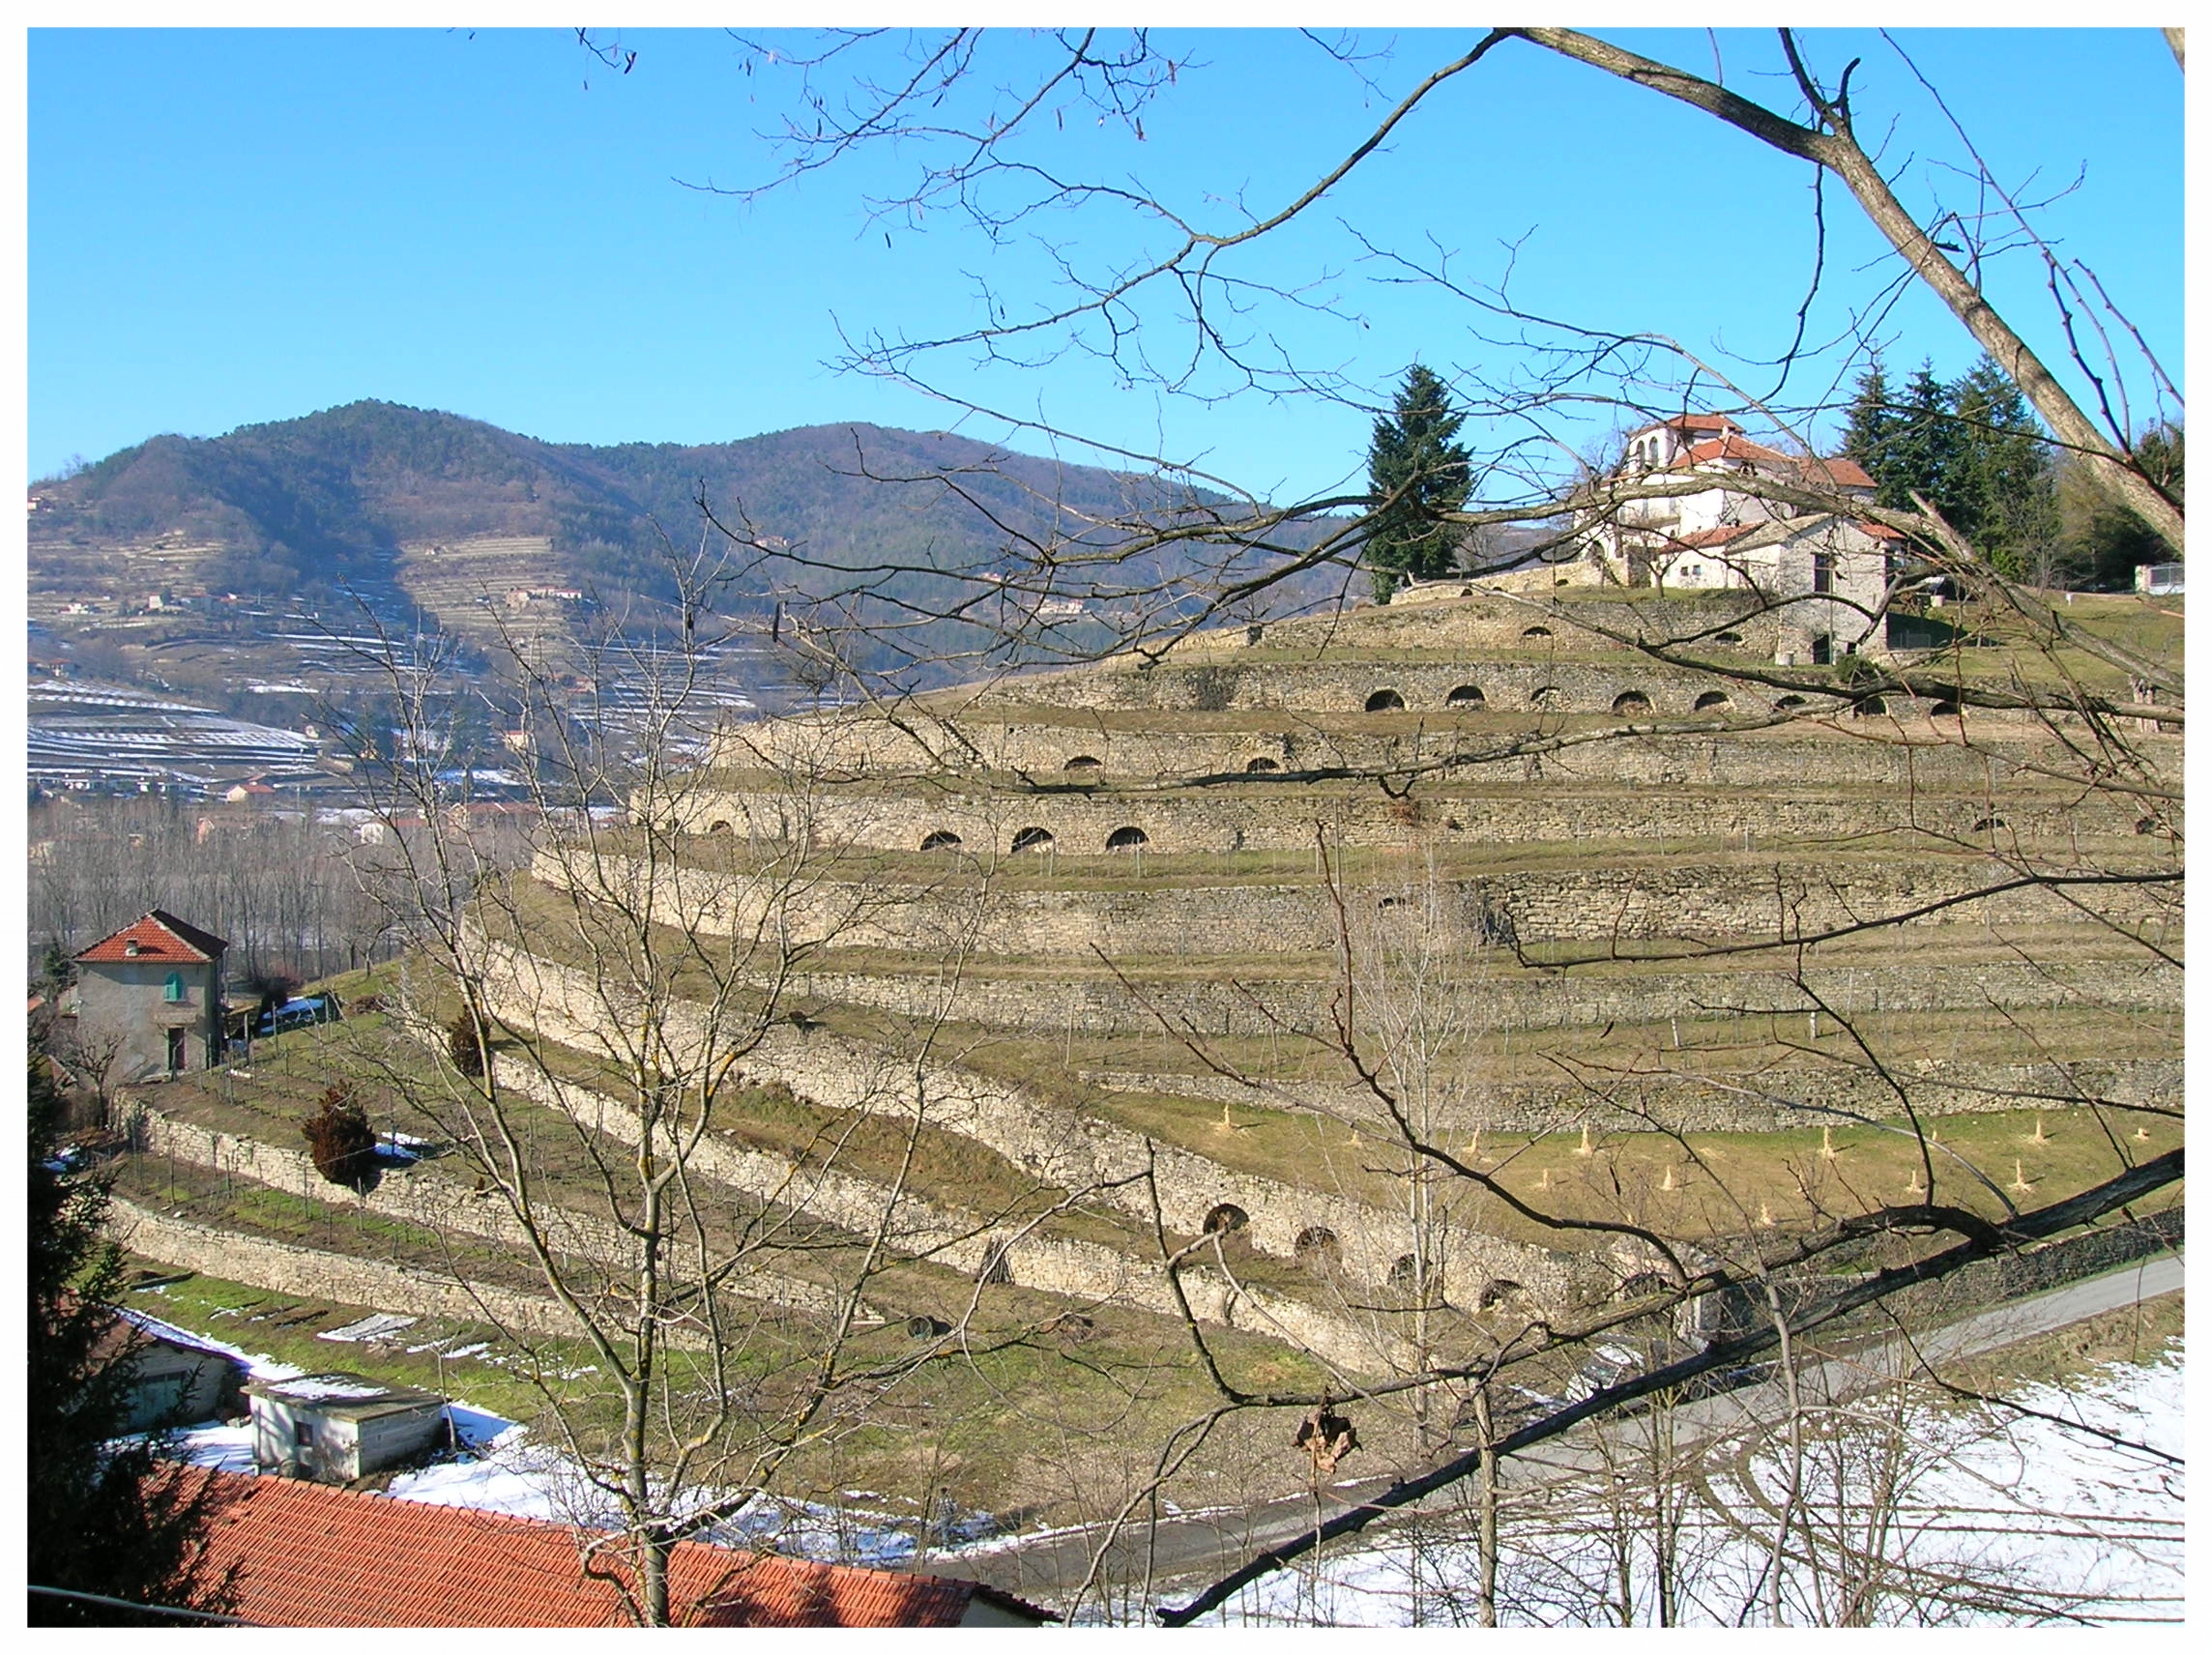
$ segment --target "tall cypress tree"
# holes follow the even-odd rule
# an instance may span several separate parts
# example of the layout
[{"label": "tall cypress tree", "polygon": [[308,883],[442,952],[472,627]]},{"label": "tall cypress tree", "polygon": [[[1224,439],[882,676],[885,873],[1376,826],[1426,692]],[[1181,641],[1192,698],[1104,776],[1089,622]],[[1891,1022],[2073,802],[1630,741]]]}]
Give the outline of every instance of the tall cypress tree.
[{"label": "tall cypress tree", "polygon": [[1436,579],[1450,574],[1460,532],[1438,516],[1463,508],[1472,488],[1468,449],[1454,441],[1466,416],[1451,409],[1448,390],[1438,376],[1417,362],[1410,367],[1391,413],[1375,420],[1369,456],[1370,490],[1377,502],[1368,526],[1364,555],[1378,601],[1386,602],[1405,579]]},{"label": "tall cypress tree", "polygon": [[[65,1107],[45,1057],[33,1045],[27,1089],[29,1169],[27,1181],[29,1328],[24,1444],[28,1583],[135,1601],[206,1609],[220,1608],[220,1591],[191,1580],[186,1566],[202,1512],[157,1478],[154,1451],[145,1438],[118,1449],[106,1445],[123,1433],[131,1404],[132,1355],[113,1347],[114,1309],[124,1277],[120,1249],[102,1234],[108,1197],[103,1180],[62,1170],[55,1153]],[[33,1593],[27,1612],[34,1624],[141,1624],[144,1617]]]}]

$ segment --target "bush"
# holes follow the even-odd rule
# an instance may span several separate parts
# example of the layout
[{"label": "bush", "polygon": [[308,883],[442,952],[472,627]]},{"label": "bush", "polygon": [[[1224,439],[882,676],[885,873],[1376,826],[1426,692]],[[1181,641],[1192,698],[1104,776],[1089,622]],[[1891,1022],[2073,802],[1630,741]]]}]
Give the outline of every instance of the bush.
[{"label": "bush", "polygon": [[316,1170],[329,1181],[361,1191],[372,1183],[376,1171],[376,1138],[364,1112],[348,1088],[341,1084],[330,1087],[321,1097],[319,1112],[307,1118],[303,1127]]},{"label": "bush", "polygon": [[456,1070],[465,1077],[478,1078],[483,1076],[486,1067],[484,1047],[471,1015],[464,1009],[447,1027],[449,1056]]}]

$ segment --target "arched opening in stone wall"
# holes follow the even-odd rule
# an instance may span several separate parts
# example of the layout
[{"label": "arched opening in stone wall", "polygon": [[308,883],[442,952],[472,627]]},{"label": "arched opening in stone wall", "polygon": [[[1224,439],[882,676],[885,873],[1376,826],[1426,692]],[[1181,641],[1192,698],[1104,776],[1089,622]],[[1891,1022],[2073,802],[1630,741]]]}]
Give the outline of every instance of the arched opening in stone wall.
[{"label": "arched opening in stone wall", "polygon": [[1044,852],[1054,845],[1054,834],[1042,827],[1026,827],[1016,831],[1011,841],[1011,850],[1017,853],[1026,851]]},{"label": "arched opening in stone wall", "polygon": [[1298,1264],[1316,1272],[1332,1273],[1341,1267],[1341,1244],[1334,1232],[1323,1226],[1312,1226],[1300,1231],[1294,1240],[1294,1257]]},{"label": "arched opening in stone wall", "polygon": [[1955,701],[1946,699],[1936,701],[1929,709],[1930,718],[1957,718],[1961,716],[1960,705]]},{"label": "arched opening in stone wall", "polygon": [[1731,698],[1724,692],[1715,690],[1702,693],[1695,700],[1693,710],[1697,711],[1715,711],[1729,710],[1732,705]]},{"label": "arched opening in stone wall", "polygon": [[1852,712],[1854,716],[1861,717],[1883,716],[1887,713],[1886,703],[1881,696],[1867,696],[1853,704]]},{"label": "arched opening in stone wall", "polygon": [[1474,594],[1474,588],[1470,585],[1463,585],[1459,592],[1459,595],[1463,597],[1471,597]]},{"label": "arched opening in stone wall", "polygon": [[1143,828],[1133,826],[1124,826],[1114,830],[1107,838],[1105,848],[1110,852],[1135,851],[1149,844],[1149,836]]},{"label": "arched opening in stone wall", "polygon": [[1538,624],[1526,627],[1522,633],[1523,640],[1548,640],[1554,635],[1549,627]]},{"label": "arched opening in stone wall", "polygon": [[733,831],[732,824],[727,820],[717,820],[711,823],[706,831],[711,834],[721,833],[729,833]]},{"label": "arched opening in stone wall", "polygon": [[1250,1220],[1244,1209],[1231,1203],[1223,1203],[1215,1205],[1205,1216],[1202,1227],[1204,1234],[1227,1235],[1244,1229]]},{"label": "arched opening in stone wall", "polygon": [[1612,710],[1615,716],[1648,715],[1651,711],[1652,706],[1648,696],[1642,691],[1630,690],[1619,694],[1613,703]]},{"label": "arched opening in stone wall", "polygon": [[1529,700],[1531,705],[1542,708],[1556,707],[1559,700],[1559,692],[1556,686],[1543,684],[1530,692]]},{"label": "arched opening in stone wall", "polygon": [[1455,687],[1447,693],[1446,706],[1457,706],[1479,707],[1485,704],[1486,699],[1482,690],[1477,685],[1464,684]]},{"label": "arched opening in stone wall", "polygon": [[1793,695],[1785,695],[1776,701],[1774,705],[1777,711],[1793,711],[1804,708],[1807,704],[1805,698]]},{"label": "arched opening in stone wall", "polygon": [[1262,755],[1248,759],[1243,768],[1246,773],[1278,773],[1281,769],[1280,764],[1273,758]]},{"label": "arched opening in stone wall", "polygon": [[1615,1297],[1622,1302],[1668,1291],[1671,1285],[1667,1277],[1657,1272],[1640,1272],[1622,1280]]},{"label": "arched opening in stone wall", "polygon": [[1393,688],[1384,688],[1374,691],[1366,700],[1364,710],[1370,712],[1403,710],[1405,706],[1403,696]]},{"label": "arched opening in stone wall", "polygon": [[1497,1308],[1526,1291],[1521,1283],[1507,1278],[1497,1278],[1485,1284],[1478,1296],[1478,1310],[1489,1311]]},{"label": "arched opening in stone wall", "polygon": [[1719,645],[1730,647],[1739,647],[1743,644],[1744,640],[1741,634],[1732,631],[1724,631],[1715,635],[1713,642]]},{"label": "arched opening in stone wall", "polygon": [[1068,759],[1063,766],[1064,771],[1083,771],[1102,769],[1102,762],[1096,757],[1086,754],[1080,754]]},{"label": "arched opening in stone wall", "polygon": [[963,841],[957,833],[945,829],[930,831],[922,840],[919,848],[924,852],[957,849]]},{"label": "arched opening in stone wall", "polygon": [[1417,1260],[1411,1253],[1401,1256],[1392,1263],[1386,1274],[1386,1283],[1389,1288],[1403,1292],[1411,1290],[1414,1287],[1418,1270]]},{"label": "arched opening in stone wall", "polygon": [[1978,832],[1990,832],[2009,827],[2006,819],[2001,816],[1993,815],[1977,819],[1972,825],[1971,831]]},{"label": "arched opening in stone wall", "polygon": [[993,1246],[986,1253],[977,1276],[978,1283],[986,1286],[1010,1284],[1012,1280],[1005,1248],[1002,1246]]}]

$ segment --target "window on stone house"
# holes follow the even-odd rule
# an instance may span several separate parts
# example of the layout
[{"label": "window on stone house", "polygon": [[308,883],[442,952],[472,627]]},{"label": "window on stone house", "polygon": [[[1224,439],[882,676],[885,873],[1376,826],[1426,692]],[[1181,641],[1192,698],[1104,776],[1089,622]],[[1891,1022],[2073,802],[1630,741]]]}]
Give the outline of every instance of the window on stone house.
[{"label": "window on stone house", "polygon": [[1833,555],[1826,553],[1814,553],[1813,558],[1813,593],[1818,594],[1827,594],[1833,591]]},{"label": "window on stone house", "polygon": [[167,1002],[182,1002],[185,999],[185,986],[181,973],[173,972],[167,974],[163,984],[163,1000]]}]

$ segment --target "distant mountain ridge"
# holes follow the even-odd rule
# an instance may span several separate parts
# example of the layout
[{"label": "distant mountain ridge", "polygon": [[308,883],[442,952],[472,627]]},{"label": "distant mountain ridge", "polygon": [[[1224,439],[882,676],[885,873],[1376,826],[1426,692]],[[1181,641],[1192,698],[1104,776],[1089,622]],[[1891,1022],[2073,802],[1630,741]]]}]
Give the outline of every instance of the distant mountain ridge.
[{"label": "distant mountain ridge", "polygon": [[[161,570],[173,581],[210,593],[275,598],[344,587],[389,598],[407,598],[401,548],[535,537],[548,542],[541,585],[657,594],[660,535],[684,547],[699,537],[698,490],[734,527],[740,515],[760,535],[804,547],[810,562],[841,566],[904,562],[973,570],[987,566],[1009,537],[1122,514],[1226,503],[1149,479],[1016,453],[970,438],[853,423],[806,427],[716,444],[551,444],[452,414],[364,400],[297,419],[246,426],[210,440],[158,435],[69,477],[33,487],[32,585],[57,591],[106,555],[168,544],[173,554]],[[909,485],[879,479],[955,477],[982,509],[933,482]]]}]

